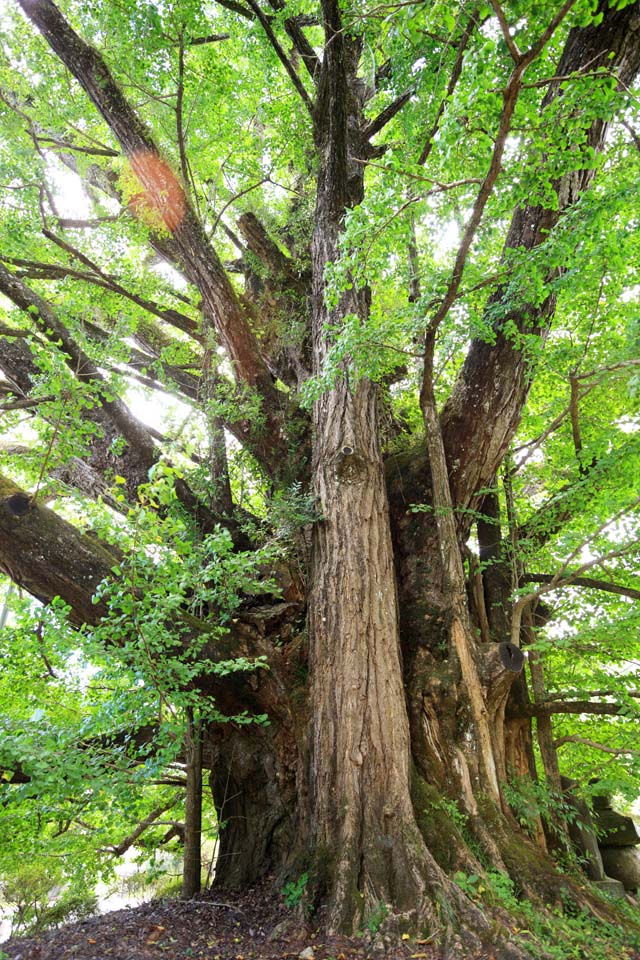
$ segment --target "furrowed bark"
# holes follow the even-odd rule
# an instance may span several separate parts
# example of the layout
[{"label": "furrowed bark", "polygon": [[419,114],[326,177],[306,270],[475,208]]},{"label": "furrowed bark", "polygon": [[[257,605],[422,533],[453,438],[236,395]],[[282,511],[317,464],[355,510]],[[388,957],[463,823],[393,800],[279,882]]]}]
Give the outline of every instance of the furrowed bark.
[{"label": "furrowed bark", "polygon": [[14,582],[45,603],[58,596],[71,606],[71,620],[77,624],[96,624],[107,611],[103,603],[93,604],[93,596],[101,581],[112,578],[112,569],[119,561],[118,556],[93,538],[79,532],[76,528],[47,508],[33,502],[25,491],[4,476],[0,481],[0,566]]},{"label": "furrowed bark", "polygon": [[[314,491],[323,519],[315,527],[309,600],[311,692],[310,824],[315,887],[329,927],[353,932],[384,902],[418,920],[434,920],[433,901],[445,898],[456,915],[482,930],[483,920],[439,868],[425,844],[415,818],[410,788],[411,768],[409,727],[404,695],[398,628],[398,613],[387,500],[379,441],[377,388],[364,378],[353,387],[346,375],[314,403]],[[362,103],[355,80],[360,51],[357,40],[344,35],[337,2],[328,0],[323,5],[326,43],[315,118],[316,143],[320,160],[312,253],[314,371],[320,374],[331,342],[325,327],[339,323],[351,312],[367,320],[370,299],[368,289],[350,289],[331,313],[324,300],[324,277],[327,264],[337,260],[344,212],[363,197],[364,117]]]}]

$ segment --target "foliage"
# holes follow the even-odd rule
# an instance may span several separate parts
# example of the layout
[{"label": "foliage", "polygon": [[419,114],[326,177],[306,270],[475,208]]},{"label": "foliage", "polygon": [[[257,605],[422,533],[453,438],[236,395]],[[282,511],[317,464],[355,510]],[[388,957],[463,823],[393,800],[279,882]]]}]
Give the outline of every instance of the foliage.
[{"label": "foliage", "polygon": [[365,928],[372,937],[375,937],[378,932],[381,928],[386,918],[389,914],[389,908],[385,902],[378,902],[365,919]]},{"label": "foliage", "polygon": [[[341,213],[337,256],[320,270],[312,262],[315,192],[320,164],[312,119],[292,75],[310,98],[314,80],[304,72],[290,16],[303,22],[307,66],[324,46],[317,2],[270,3],[266,32],[243,3],[64,0],[64,13],[81,36],[92,39],[163,160],[156,160],[191,211],[210,256],[201,275],[173,246],[180,238],[146,202],[134,158],[122,149],[105,110],[96,109],[15,6],[0,3],[0,266],[49,306],[50,318],[5,296],[0,299],[3,440],[0,464],[31,496],[111,551],[112,568],[93,596],[106,618],[78,627],[73,606],[53,596],[44,604],[7,586],[0,638],[0,872],[12,890],[24,860],[35,865],[23,889],[36,888],[49,860],[62,864],[55,883],[72,892],[112,874],[114,853],[138,825],[151,821],[135,841],[141,857],[180,844],[166,824],[183,789],[185,717],[193,709],[203,724],[266,725],[270,720],[253,695],[275,665],[296,679],[295,723],[303,714],[310,662],[305,636],[267,641],[259,611],[269,605],[276,621],[314,579],[308,555],[332,527],[317,506],[320,461],[309,411],[333,389],[352,399],[367,380],[378,386],[382,424],[376,439],[394,485],[398,463],[421,460],[426,440],[421,404],[425,338],[454,278],[460,281],[435,335],[433,385],[440,413],[452,400],[470,344],[507,345],[523,360],[523,404],[503,467],[456,510],[469,582],[508,569],[516,583],[501,612],[544,675],[533,695],[559,707],[576,702],[585,708],[552,714],[561,772],[632,805],[638,793],[640,754],[634,744],[640,677],[638,477],[640,473],[640,241],[637,204],[639,107],[636,88],[619,85],[605,62],[552,80],[569,31],[602,20],[607,5],[578,0],[526,70],[497,175],[458,275],[456,261],[495,155],[515,50],[528,50],[557,12],[558,3],[506,0],[501,6],[511,29],[504,35],[494,4],[483,4],[463,43],[472,4],[453,2],[335,5],[359,51],[358,93],[367,123],[407,96],[356,162],[364,168],[362,200]],[[598,943],[599,928],[580,914],[544,921],[519,904],[507,877],[457,873],[457,884],[472,900],[487,895],[517,914],[551,955],[578,956],[580,938]],[[504,246],[512,211],[559,212],[558,182],[575,170],[598,174],[534,245]],[[394,534],[411,532],[397,571],[409,569],[425,542],[420,525],[446,516],[424,493],[426,483],[403,486]],[[502,787],[519,822],[573,812],[541,782],[520,778]],[[448,651],[447,616],[438,597],[438,571],[420,556],[415,565],[425,582],[418,627],[439,636],[428,656],[439,663]],[[467,835],[473,827],[461,804],[441,798],[430,808]],[[211,692],[225,677],[231,686],[247,679],[246,702],[218,701]],[[286,905],[296,907],[310,894],[306,872],[282,888]],[[228,288],[224,308],[207,305],[217,261]],[[248,213],[261,225],[270,256],[259,255],[245,234]],[[422,633],[406,641],[408,672],[432,640]],[[246,326],[247,369],[228,341],[241,319]],[[333,319],[310,336],[314,301],[333,309]],[[50,908],[43,888],[23,925],[38,924]],[[500,550],[490,556],[478,532],[493,523]],[[594,149],[592,124],[607,124],[606,151]],[[382,900],[364,923],[374,934],[384,919]],[[499,392],[500,370],[491,382],[475,404]],[[482,506],[495,492],[499,520]],[[354,290],[367,309],[352,311]],[[547,304],[554,322],[542,330]]]},{"label": "foliage", "polygon": [[[116,861],[110,851],[156,808],[162,811],[175,802],[174,787],[156,785],[181,761],[186,707],[196,703],[202,717],[226,720],[211,701],[207,704],[189,692],[190,681],[204,670],[220,675],[263,668],[264,661],[228,656],[213,662],[206,654],[212,644],[223,641],[243,590],[256,594],[274,589],[259,568],[268,554],[260,551],[242,555],[234,552],[226,530],[195,540],[185,536],[185,522],[175,505],[172,471],[162,465],[142,491],[139,505],[129,511],[129,537],[114,518],[100,517],[100,535],[119,543],[122,559],[112,581],[95,596],[109,605],[110,615],[98,628],[86,630],[81,654],[78,650],[78,633],[68,622],[68,608],[60,601],[45,609],[16,594],[8,595],[12,619],[1,635],[7,666],[0,681],[5,693],[0,764],[6,770],[21,769],[30,779],[22,787],[2,787],[6,798],[1,814],[4,836],[0,856],[0,871],[8,891],[25,890],[30,899],[15,901],[20,928],[60,923],[66,909],[70,918],[82,904],[75,894],[47,906],[50,887],[60,884],[86,891],[99,878],[109,879]],[[145,860],[168,832],[160,815],[158,827],[153,825],[135,841]],[[133,732],[146,725],[156,726],[159,710],[163,724],[138,748]],[[33,884],[16,869],[26,855],[33,861]],[[61,871],[47,888],[50,857],[60,857]],[[132,731],[115,744],[105,740],[103,730]],[[247,712],[233,718],[236,724],[266,721]],[[206,805],[206,831],[215,827],[215,813]],[[204,631],[197,626],[205,609],[211,626]],[[16,687],[28,691],[25,700],[14,697]],[[20,817],[21,804],[29,804],[29,818]],[[165,507],[163,520],[155,511]]]},{"label": "foliage", "polygon": [[283,886],[282,891],[283,901],[289,908],[293,909],[299,906],[303,901],[306,889],[309,882],[309,876],[307,872],[303,872],[296,880],[289,881]]},{"label": "foliage", "polygon": [[522,826],[529,829],[539,816],[549,823],[553,823],[556,818],[569,823],[574,822],[579,814],[563,796],[558,796],[549,786],[546,782],[538,782],[533,780],[528,776],[524,775],[519,777],[513,777],[509,783],[503,785],[504,795],[513,812]]},{"label": "foliage", "polygon": [[627,904],[619,907],[627,925],[603,921],[586,909],[576,905],[568,891],[561,903],[552,909],[518,896],[512,879],[503,872],[492,870],[481,876],[459,872],[455,877],[458,886],[473,899],[498,905],[508,911],[509,925],[508,934],[528,950],[534,958],[561,960],[615,960],[640,945],[640,926],[633,907]]},{"label": "foliage", "polygon": [[12,932],[25,935],[38,934],[49,928],[58,926],[64,923],[83,919],[94,914],[97,910],[97,899],[85,888],[61,886],[62,872],[50,863],[45,867],[41,864],[20,864],[11,877],[0,882],[0,896],[5,903],[14,909],[12,920]]}]

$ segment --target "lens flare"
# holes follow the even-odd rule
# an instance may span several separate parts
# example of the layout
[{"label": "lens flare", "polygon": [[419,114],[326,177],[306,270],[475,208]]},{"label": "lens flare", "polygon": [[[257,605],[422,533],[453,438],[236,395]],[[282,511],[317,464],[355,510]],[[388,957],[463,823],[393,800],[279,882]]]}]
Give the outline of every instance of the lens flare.
[{"label": "lens flare", "polygon": [[183,187],[169,165],[156,154],[150,151],[140,151],[130,156],[130,167],[141,189],[133,194],[128,201],[129,208],[135,216],[154,229],[165,228],[173,233],[180,226],[186,213],[187,203]]}]

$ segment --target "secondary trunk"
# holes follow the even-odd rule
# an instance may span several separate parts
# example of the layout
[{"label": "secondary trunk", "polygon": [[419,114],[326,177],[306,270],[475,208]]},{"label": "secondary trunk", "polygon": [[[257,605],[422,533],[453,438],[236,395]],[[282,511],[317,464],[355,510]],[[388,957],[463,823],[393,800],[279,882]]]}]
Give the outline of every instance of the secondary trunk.
[{"label": "secondary trunk", "polygon": [[185,740],[187,756],[186,772],[185,831],[182,895],[184,899],[190,899],[201,890],[202,791],[202,769],[203,749],[201,723],[194,721],[194,708],[187,708],[187,734]]}]

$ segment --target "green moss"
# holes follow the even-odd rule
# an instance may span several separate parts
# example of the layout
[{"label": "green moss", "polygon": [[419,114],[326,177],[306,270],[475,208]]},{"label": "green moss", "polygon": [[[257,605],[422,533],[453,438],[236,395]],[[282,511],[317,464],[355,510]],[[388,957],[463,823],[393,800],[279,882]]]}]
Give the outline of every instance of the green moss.
[{"label": "green moss", "polygon": [[412,778],[411,793],[416,819],[421,833],[429,850],[437,862],[445,872],[450,873],[456,865],[457,853],[465,844],[462,829],[465,819],[458,809],[456,803],[447,798],[436,788],[428,783],[415,772]]}]

